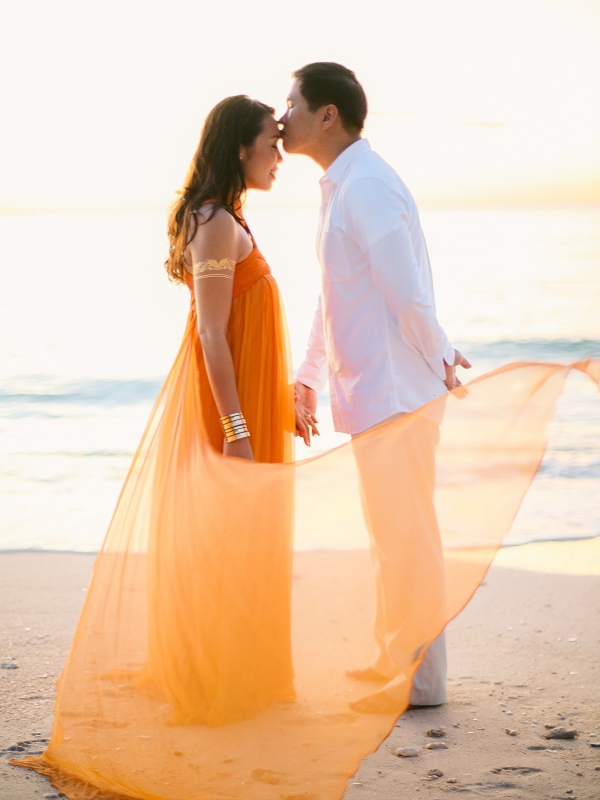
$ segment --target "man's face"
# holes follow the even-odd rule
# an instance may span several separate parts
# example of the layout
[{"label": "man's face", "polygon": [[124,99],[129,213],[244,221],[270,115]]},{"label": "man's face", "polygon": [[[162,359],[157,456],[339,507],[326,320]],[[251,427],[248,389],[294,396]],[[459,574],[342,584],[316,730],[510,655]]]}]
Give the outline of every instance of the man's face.
[{"label": "man's face", "polygon": [[284,150],[289,153],[310,155],[315,145],[318,141],[321,130],[321,119],[318,110],[313,113],[309,110],[307,101],[301,94],[299,81],[295,79],[287,99],[287,110],[279,121],[282,126],[282,141]]}]

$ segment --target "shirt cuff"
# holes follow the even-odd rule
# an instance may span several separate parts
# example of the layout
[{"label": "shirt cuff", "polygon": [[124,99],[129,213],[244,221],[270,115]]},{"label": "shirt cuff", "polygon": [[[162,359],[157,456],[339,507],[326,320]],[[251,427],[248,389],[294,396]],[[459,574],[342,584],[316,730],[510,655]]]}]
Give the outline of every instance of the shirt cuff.
[{"label": "shirt cuff", "polygon": [[304,362],[298,370],[295,377],[295,381],[299,382],[314,390],[319,395],[326,385],[328,374],[327,366],[319,368],[315,365]]},{"label": "shirt cuff", "polygon": [[455,359],[455,350],[447,339],[444,348],[443,359],[448,366],[453,366]]}]

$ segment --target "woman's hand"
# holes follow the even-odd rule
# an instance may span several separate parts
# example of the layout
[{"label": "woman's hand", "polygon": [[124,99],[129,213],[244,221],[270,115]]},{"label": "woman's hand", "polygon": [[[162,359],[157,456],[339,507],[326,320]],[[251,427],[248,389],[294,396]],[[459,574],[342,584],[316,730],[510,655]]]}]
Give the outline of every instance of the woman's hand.
[{"label": "woman's hand", "polygon": [[224,441],[223,454],[226,456],[231,456],[248,460],[253,461],[254,459],[249,437],[238,439],[231,442]]},{"label": "woman's hand", "polygon": [[306,445],[310,447],[311,441],[311,434],[320,435],[316,423],[318,422],[313,412],[307,409],[300,400],[296,399],[295,404],[296,430],[296,436],[301,437]]}]

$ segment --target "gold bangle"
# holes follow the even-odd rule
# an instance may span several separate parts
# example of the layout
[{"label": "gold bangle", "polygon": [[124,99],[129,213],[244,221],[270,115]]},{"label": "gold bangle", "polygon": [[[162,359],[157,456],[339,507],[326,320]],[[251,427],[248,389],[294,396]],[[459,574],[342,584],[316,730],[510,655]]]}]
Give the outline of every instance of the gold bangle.
[{"label": "gold bangle", "polygon": [[236,434],[230,435],[226,434],[226,441],[229,443],[238,440],[250,437],[250,433],[247,429],[246,431]]},{"label": "gold bangle", "polygon": [[222,420],[221,422],[222,426],[230,426],[245,425],[246,423],[244,419],[238,419],[232,420],[226,419],[228,420]]},{"label": "gold bangle", "polygon": [[236,440],[250,437],[250,436],[244,416],[241,412],[234,412],[231,414],[220,417],[220,420],[227,442],[231,442]]}]

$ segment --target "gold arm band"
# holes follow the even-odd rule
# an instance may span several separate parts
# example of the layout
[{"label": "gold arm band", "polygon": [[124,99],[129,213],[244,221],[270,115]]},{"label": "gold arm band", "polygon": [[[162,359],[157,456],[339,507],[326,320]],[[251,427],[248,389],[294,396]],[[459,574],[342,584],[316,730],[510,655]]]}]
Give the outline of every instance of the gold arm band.
[{"label": "gold arm band", "polygon": [[[218,271],[227,271],[234,272],[236,264],[236,262],[228,258],[226,258],[219,261],[213,259],[197,262],[192,265],[194,278],[203,277],[216,277],[218,276],[205,275],[203,274]],[[222,277],[233,277],[231,276],[219,276]]]}]

